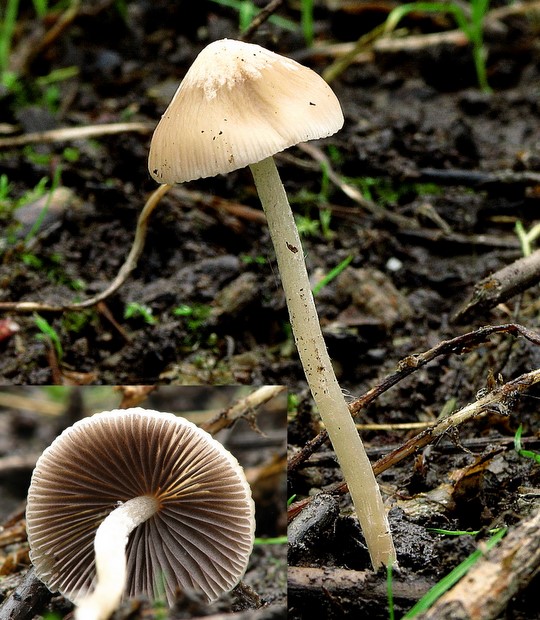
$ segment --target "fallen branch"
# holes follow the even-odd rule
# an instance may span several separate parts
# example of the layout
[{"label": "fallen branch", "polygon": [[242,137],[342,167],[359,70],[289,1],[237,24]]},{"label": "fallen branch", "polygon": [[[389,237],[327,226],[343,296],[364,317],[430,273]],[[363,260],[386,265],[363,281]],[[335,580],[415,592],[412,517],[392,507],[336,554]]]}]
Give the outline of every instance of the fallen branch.
[{"label": "fallen branch", "polygon": [[[524,337],[534,344],[540,345],[540,334],[518,324],[512,323],[494,326],[485,326],[473,331],[442,342],[423,353],[410,355],[398,362],[397,371],[387,377],[364,394],[349,404],[349,409],[353,417],[359,412],[382,394],[402,380],[439,356],[453,353],[458,355],[462,354],[470,349],[483,343],[492,335],[498,333],[505,333]],[[307,443],[296,455],[291,458],[288,469],[291,473],[328,439],[328,433],[324,430]]]},{"label": "fallen branch", "polygon": [[511,264],[506,266],[477,283],[470,298],[456,313],[452,318],[453,323],[465,322],[476,314],[490,309],[533,286],[540,281],[540,249],[527,256],[519,259]]},{"label": "fallen branch", "polygon": [[[370,617],[365,611],[367,605],[380,605],[380,600],[387,600],[387,588],[385,580],[381,580],[373,571],[359,571],[327,567],[323,568],[288,566],[288,589],[289,605],[301,609],[305,617],[314,616],[324,617],[324,611],[321,607],[321,593],[324,593],[329,605],[336,605],[337,617],[343,616],[343,609],[339,603],[341,599],[346,599],[352,607],[347,607],[350,616],[355,610],[359,617]],[[432,587],[433,582],[423,577],[417,577],[413,580],[403,579],[396,575],[393,581],[393,589],[394,603],[398,610],[404,611],[411,606]],[[313,613],[316,606],[317,614]]]},{"label": "fallen branch", "polygon": [[513,528],[500,544],[491,549],[452,589],[447,592],[426,612],[415,616],[420,620],[453,620],[457,618],[464,620],[493,620],[500,617],[512,597],[525,588],[540,571],[540,507],[536,511]]},{"label": "fallen branch", "polygon": [[0,605],[0,618],[7,620],[15,619],[20,620],[31,620],[43,609],[52,596],[52,594],[45,585],[36,576],[32,567],[27,573],[22,582],[8,598]]}]

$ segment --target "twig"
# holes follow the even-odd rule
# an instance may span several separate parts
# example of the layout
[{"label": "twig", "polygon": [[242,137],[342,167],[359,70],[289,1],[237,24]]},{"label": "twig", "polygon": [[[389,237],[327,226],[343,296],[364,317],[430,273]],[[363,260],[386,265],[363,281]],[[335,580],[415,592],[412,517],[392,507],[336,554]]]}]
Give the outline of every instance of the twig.
[{"label": "twig", "polygon": [[330,65],[326,68],[322,75],[325,80],[329,83],[333,81],[347,69],[361,53],[372,49],[374,43],[384,34],[384,22],[369,32],[363,35],[348,49],[344,55],[338,58]]},{"label": "twig", "polygon": [[60,416],[64,411],[64,405],[56,402],[44,400],[42,396],[31,397],[24,396],[19,393],[15,393],[0,391],[0,407],[4,408],[31,411],[40,415],[56,417]]},{"label": "twig", "polygon": [[146,400],[151,393],[157,389],[158,385],[152,385],[148,386],[144,385],[138,385],[134,386],[116,386],[114,389],[122,394],[122,399],[118,409],[125,409],[140,406],[142,402]]},{"label": "twig", "polygon": [[460,355],[466,352],[472,347],[478,346],[488,340],[491,335],[499,333],[511,334],[516,337],[521,336],[540,347],[540,334],[521,325],[514,323],[493,326],[485,326],[473,331],[442,342],[423,353],[410,355],[398,362],[398,370],[383,381],[350,404],[351,414],[356,414],[381,394],[401,380],[405,376],[411,374],[440,355],[452,353]]},{"label": "twig", "polygon": [[456,313],[452,318],[452,323],[465,322],[477,313],[484,312],[507,300],[521,292],[540,282],[540,250],[537,250],[530,255],[522,258],[483,279],[475,285],[471,297]]},{"label": "twig", "polygon": [[60,366],[60,361],[59,356],[51,338],[48,335],[44,337],[44,341],[46,344],[46,355],[49,366],[51,377],[50,383],[53,385],[63,385],[63,377],[62,372]]},{"label": "twig", "polygon": [[401,215],[389,209],[383,208],[375,202],[368,199],[355,187],[342,179],[334,170],[329,159],[321,149],[312,143],[300,143],[296,147],[310,156],[317,164],[306,166],[306,162],[302,161],[288,153],[282,153],[278,155],[279,159],[290,162],[317,171],[323,168],[330,181],[344,194],[355,203],[373,216],[379,221],[385,220],[390,222],[399,228],[412,229],[419,227],[417,222],[412,218]]},{"label": "twig", "polygon": [[[450,429],[456,427],[469,420],[490,412],[494,412],[505,415],[517,396],[525,391],[533,385],[540,382],[540,369],[536,369],[493,389],[486,395],[474,402],[467,405],[456,412],[440,420],[434,425],[418,434],[390,453],[373,463],[373,472],[378,475],[437,439]],[[289,519],[297,515],[312,499],[308,499],[293,503],[288,510]],[[335,484],[324,492],[342,494],[348,490],[345,482]],[[374,389],[376,393],[379,386]],[[534,344],[540,344],[538,340]]]},{"label": "twig", "polygon": [[449,248],[453,246],[465,246],[481,248],[496,249],[520,250],[520,243],[516,235],[509,235],[471,234],[462,234],[455,232],[448,233],[443,230],[422,229],[416,228],[417,229],[402,230],[395,230],[396,237],[417,243],[421,243],[426,244],[431,243],[437,245],[437,248],[440,252],[445,246]]},{"label": "twig", "polygon": [[[0,457],[0,479],[5,480],[10,478],[15,479],[16,476],[22,473],[29,475],[35,467],[37,460],[41,453],[29,453],[31,454],[19,455],[9,455]],[[2,544],[2,539],[0,536],[0,544]]]},{"label": "twig", "polygon": [[[399,362],[397,371],[387,377],[360,397],[349,404],[349,410],[353,416],[397,383],[439,356],[452,353],[461,354],[473,347],[483,343],[492,335],[498,333],[507,333],[516,336],[521,335],[536,345],[540,345],[540,334],[518,324],[513,323],[494,326],[486,326],[473,331],[442,342],[423,353],[410,355]],[[327,431],[323,431],[305,445],[291,460],[288,467],[289,472],[292,472],[328,439]]]},{"label": "twig", "polygon": [[247,28],[238,39],[244,41],[249,41],[261,25],[270,18],[273,13],[283,4],[283,0],[271,0],[254,18]]},{"label": "twig", "polygon": [[533,385],[540,382],[540,368],[520,376],[494,389],[486,395],[474,402],[467,405],[456,412],[440,420],[433,426],[425,430],[406,442],[400,447],[377,461],[374,465],[375,473],[381,473],[435,440],[440,437],[451,428],[456,427],[471,419],[487,413],[495,413],[506,415],[515,398]]},{"label": "twig", "polygon": [[[324,71],[323,76],[329,83],[334,80],[353,63],[361,61],[366,62],[373,62],[373,53],[396,53],[420,51],[442,45],[453,45],[461,48],[469,43],[463,31],[457,29],[431,33],[395,38],[383,35],[385,28],[384,23],[354,42],[345,44],[316,46],[305,51],[311,55],[328,55],[337,56],[336,60]],[[484,24],[486,32],[490,29],[498,33],[508,18],[512,18],[517,15],[525,16],[530,15],[530,22],[534,25],[535,17],[540,10],[540,1],[519,3],[491,10],[487,13]],[[529,40],[534,41],[534,26],[531,26],[532,34]],[[519,41],[520,37],[513,38]]]},{"label": "twig", "polygon": [[521,187],[536,186],[540,183],[540,173],[532,171],[524,171],[502,170],[494,172],[490,172],[475,170],[447,169],[423,168],[418,171],[418,175],[413,176],[416,181],[429,182],[436,182],[439,184],[452,185],[461,185],[486,189],[493,189],[502,186],[508,187],[513,186]]},{"label": "twig", "polygon": [[[497,447],[506,450],[513,447],[515,442],[513,436],[505,436],[495,437],[491,436],[486,438],[478,437],[468,437],[460,438],[459,443],[453,442],[451,436],[448,441],[441,438],[437,443],[436,450],[437,454],[445,455],[463,453],[464,450],[469,453],[486,451],[486,449]],[[337,464],[335,458],[331,452],[326,451],[322,451],[313,454],[300,468],[307,468],[316,467],[337,468]],[[395,442],[391,444],[373,446],[371,444],[366,450],[370,459],[378,459],[402,448],[402,443]],[[533,436],[522,437],[522,446],[528,450],[540,451],[540,438]],[[433,420],[429,426],[433,426],[434,422]]]},{"label": "twig", "polygon": [[84,127],[69,127],[39,132],[28,133],[19,136],[4,138],[0,139],[0,148],[10,148],[37,143],[49,143],[78,140],[107,135],[112,135],[120,133],[133,132],[147,134],[153,131],[155,127],[155,123],[133,122],[128,123],[116,123],[86,126]]},{"label": "twig", "polygon": [[123,327],[117,320],[104,301],[99,301],[96,305],[96,311],[109,322],[118,333],[122,337],[126,343],[131,343],[132,339],[128,333]]},{"label": "twig", "polygon": [[264,386],[257,389],[247,396],[239,400],[227,409],[219,413],[216,417],[209,421],[201,424],[202,428],[211,434],[215,434],[220,430],[231,426],[235,420],[251,413],[257,408],[283,392],[287,389],[286,386]]},{"label": "twig", "polygon": [[16,312],[32,312],[37,311],[58,312],[78,310],[94,306],[114,293],[125,281],[135,267],[144,247],[149,217],[163,196],[173,187],[165,184],[158,187],[151,195],[147,201],[138,219],[134,241],[127,258],[115,278],[105,290],[84,301],[69,304],[55,305],[38,302],[0,302],[0,310],[8,310]]},{"label": "twig", "polygon": [[373,47],[376,53],[382,53],[386,54],[390,53],[415,52],[419,52],[425,49],[430,49],[442,45],[452,45],[456,47],[463,47],[467,45],[469,41],[464,33],[460,30],[455,29],[441,32],[417,34],[410,34],[406,36],[397,38],[392,36],[384,36],[375,42]]},{"label": "twig", "polygon": [[171,196],[181,199],[186,205],[195,204],[201,205],[206,208],[210,208],[221,213],[225,213],[233,217],[261,224],[266,224],[266,218],[263,211],[231,200],[229,200],[208,192],[203,192],[191,189],[187,189],[181,185],[175,185],[171,192]]}]

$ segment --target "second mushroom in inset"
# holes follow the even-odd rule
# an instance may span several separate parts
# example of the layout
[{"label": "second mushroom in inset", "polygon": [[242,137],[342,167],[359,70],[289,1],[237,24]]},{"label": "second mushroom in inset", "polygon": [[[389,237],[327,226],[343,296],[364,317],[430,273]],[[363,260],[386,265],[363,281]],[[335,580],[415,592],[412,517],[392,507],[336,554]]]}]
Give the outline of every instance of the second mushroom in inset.
[{"label": "second mushroom in inset", "polygon": [[53,591],[58,591],[77,604],[76,618],[100,620],[108,617],[117,606],[123,594],[131,596],[144,594],[153,599],[164,593],[170,605],[182,589],[192,589],[200,592],[210,601],[236,585],[245,571],[252,547],[254,534],[254,508],[249,486],[237,461],[219,442],[190,422],[170,414],[136,408],[101,413],[80,421],[62,433],[41,456],[34,471],[28,496],[27,523],[31,557],[38,577]]}]

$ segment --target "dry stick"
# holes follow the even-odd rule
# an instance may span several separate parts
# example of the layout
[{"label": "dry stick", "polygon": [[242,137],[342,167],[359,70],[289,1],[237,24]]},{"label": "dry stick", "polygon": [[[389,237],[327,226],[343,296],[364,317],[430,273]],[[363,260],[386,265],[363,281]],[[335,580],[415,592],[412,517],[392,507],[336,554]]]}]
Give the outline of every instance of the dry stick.
[{"label": "dry stick", "polygon": [[84,309],[97,304],[113,294],[124,282],[135,267],[144,247],[149,217],[163,196],[173,187],[165,184],[160,186],[151,194],[139,216],[134,241],[127,258],[115,278],[105,290],[90,298],[83,301],[70,304],[54,305],[38,302],[0,302],[0,310],[7,310],[19,312],[30,312],[37,311],[60,312]]},{"label": "dry stick", "polygon": [[39,415],[58,417],[66,410],[63,404],[56,402],[44,400],[42,395],[41,397],[25,396],[24,394],[7,392],[3,390],[0,393],[0,407],[5,408],[31,411]]},{"label": "dry stick", "polygon": [[208,192],[203,192],[192,189],[186,189],[181,185],[175,185],[174,189],[171,194],[175,198],[179,198],[186,207],[192,204],[206,208],[210,208],[217,212],[259,224],[266,224],[266,218],[264,214],[261,210],[224,198]]},{"label": "dry stick", "polygon": [[[367,211],[379,221],[388,221],[400,229],[418,229],[419,225],[415,218],[401,215],[384,208],[365,197],[357,188],[343,180],[333,168],[329,159],[321,149],[312,143],[307,142],[296,145],[298,149],[309,155],[315,162],[309,162],[294,156],[287,152],[276,154],[277,159],[311,171],[320,171],[322,165],[330,181],[345,195],[363,209]],[[337,207],[330,205],[325,205],[334,212],[351,213],[350,207]],[[356,218],[359,214],[354,211]]]},{"label": "dry stick", "polygon": [[[535,370],[524,374],[496,388],[475,402],[471,403],[454,413],[440,420],[433,426],[425,430],[409,440],[401,446],[375,462],[373,466],[374,475],[378,475],[442,436],[451,428],[456,427],[464,422],[490,412],[505,414],[517,396],[525,391],[533,385],[540,382],[540,369]],[[288,510],[288,518],[293,518],[312,500],[310,498],[292,504]],[[340,482],[325,490],[326,493],[344,493],[348,490],[346,483]],[[536,339],[535,344],[540,344],[539,336],[535,334]]]},{"label": "dry stick", "polygon": [[[304,169],[315,171],[319,170],[321,165],[324,166],[329,180],[349,198],[380,221],[385,220],[397,227],[397,234],[418,237],[439,244],[441,240],[459,244],[471,244],[493,248],[521,249],[518,239],[513,235],[509,240],[492,235],[481,234],[471,235],[465,235],[453,231],[439,218],[435,218],[438,228],[434,230],[425,230],[420,228],[417,218],[401,215],[382,208],[375,203],[365,198],[357,188],[344,181],[333,169],[329,159],[320,148],[311,143],[301,143],[296,147],[311,157],[319,164],[306,161],[285,152],[277,155],[278,159]],[[533,184],[540,184],[540,176],[536,173],[514,173],[510,179],[511,172],[503,171],[497,174],[497,180],[504,179],[506,183]],[[338,207],[331,205],[327,205],[335,214],[354,214],[358,217],[357,212],[347,207]],[[410,174],[409,178],[414,181],[418,181],[426,171],[431,170],[432,175],[439,171],[432,169],[424,169],[419,171],[420,177],[416,174]],[[485,173],[478,173],[483,179],[487,178]],[[474,172],[470,173],[465,171],[469,175],[477,175]],[[538,175],[537,179],[530,175]],[[516,174],[522,175],[517,179]]]},{"label": "dry stick", "polygon": [[271,0],[254,18],[248,27],[238,39],[242,41],[249,41],[259,27],[270,18],[273,13],[283,4],[283,0]]},{"label": "dry stick", "polygon": [[132,122],[130,123],[117,123],[93,125],[82,127],[70,127],[38,132],[29,133],[18,136],[0,139],[0,148],[9,148],[38,143],[53,143],[67,141],[79,140],[107,135],[112,135],[120,133],[133,132],[147,134],[154,130],[154,124],[139,122]]},{"label": "dry stick", "polygon": [[524,188],[537,186],[540,182],[540,173],[532,171],[516,171],[505,169],[492,172],[476,170],[426,168],[422,168],[415,173],[408,176],[418,182],[435,182],[442,185],[456,186],[461,185],[484,189],[495,189],[501,186],[508,187]]},{"label": "dry stick", "polygon": [[211,420],[200,425],[200,427],[213,435],[222,429],[232,426],[235,420],[252,412],[258,407],[269,401],[286,390],[286,386],[281,385],[269,386],[260,387],[245,397],[240,399],[230,407],[221,412]]},{"label": "dry stick", "polygon": [[540,250],[537,250],[530,255],[520,259],[485,278],[476,284],[471,297],[464,305],[452,318],[452,322],[459,322],[466,321],[476,313],[488,310],[534,285],[540,281]]},{"label": "dry stick", "polygon": [[[488,449],[500,449],[505,450],[514,445],[516,439],[512,436],[507,436],[479,438],[460,438],[459,442],[454,441],[451,435],[448,440],[441,439],[437,443],[437,454],[445,455],[463,453],[464,449],[467,453],[478,452],[484,452]],[[302,467],[321,467],[334,468],[338,466],[332,454],[326,451],[314,453]],[[403,446],[403,442],[395,442],[384,446],[368,447],[366,451],[372,459],[382,459],[383,456],[387,457],[390,453],[394,454],[399,452]],[[540,451],[540,439],[533,436],[528,436],[521,439],[523,449]],[[377,461],[373,466],[378,474],[382,473]],[[424,426],[423,429],[432,427],[436,423],[432,420],[429,425]]]},{"label": "dry stick", "polygon": [[121,393],[122,397],[121,401],[118,407],[120,409],[126,409],[141,406],[141,403],[146,400],[151,393],[158,389],[158,385],[136,385],[134,386],[126,385],[124,386],[117,386],[113,389]]},{"label": "dry stick", "polygon": [[[497,333],[507,333],[516,336],[521,335],[536,345],[540,345],[540,334],[518,324],[512,323],[494,326],[486,326],[473,331],[442,342],[423,353],[410,355],[399,362],[397,371],[387,377],[349,405],[349,410],[353,416],[386,391],[403,379],[439,356],[451,353],[460,354],[465,352],[471,347],[477,346],[487,340],[490,335]],[[290,461],[288,467],[289,472],[293,471],[324,443],[328,438],[327,431],[323,431],[305,445]]]},{"label": "dry stick", "polygon": [[[311,54],[334,53],[334,50],[339,49],[339,56],[323,73],[324,79],[329,83],[335,79],[362,56],[362,53],[375,51],[379,53],[395,53],[421,51],[441,45],[462,47],[468,43],[467,36],[460,30],[454,30],[395,38],[384,36],[385,30],[385,22],[353,43],[346,44],[312,47]],[[492,27],[494,32],[500,32],[500,28],[506,28],[502,22],[517,15],[531,15],[531,24],[534,24],[534,17],[540,9],[540,1],[518,4],[491,10],[486,16],[484,26],[485,30]],[[373,60],[372,53],[364,55],[369,61]]]},{"label": "dry stick", "polygon": [[[335,608],[341,611],[340,600],[354,602],[354,609],[349,615],[341,612],[342,616],[362,618],[367,616],[361,611],[361,606],[367,604],[375,604],[380,605],[380,601],[387,601],[387,584],[381,579],[373,580],[373,571],[361,571],[330,567],[307,567],[289,566],[287,571],[288,579],[288,595],[290,604],[303,609],[312,608],[315,604],[320,610],[321,604],[321,592],[326,596],[325,600],[335,601]],[[393,581],[393,594],[395,603],[402,609],[407,609],[422,597],[433,585],[433,581],[421,576],[416,576],[414,580],[408,579],[395,574]]]},{"label": "dry stick", "polygon": [[[34,468],[41,453],[29,453],[31,454],[19,455],[10,455],[0,457],[0,476],[3,480],[16,479],[22,476],[29,476]],[[2,544],[1,533],[0,535],[0,545]],[[2,527],[0,527],[0,532],[3,532]]]}]

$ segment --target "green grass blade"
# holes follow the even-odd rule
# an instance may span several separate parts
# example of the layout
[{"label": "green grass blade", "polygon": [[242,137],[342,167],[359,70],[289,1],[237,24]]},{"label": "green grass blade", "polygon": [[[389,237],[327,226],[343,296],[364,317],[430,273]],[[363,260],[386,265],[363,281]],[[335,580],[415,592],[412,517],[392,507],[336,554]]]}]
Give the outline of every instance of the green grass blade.
[{"label": "green grass blade", "polygon": [[307,47],[311,47],[313,43],[314,37],[313,3],[313,0],[302,0],[301,5],[301,26],[304,39],[305,43]]},{"label": "green grass blade", "polygon": [[385,23],[385,32],[390,32],[394,30],[402,19],[408,14],[412,12],[438,13],[443,14],[451,14],[457,22],[459,28],[469,37],[469,33],[470,27],[466,15],[459,5],[453,3],[431,2],[414,2],[412,3],[404,4],[397,7],[390,12]]},{"label": "green grass blade", "polygon": [[266,545],[283,544],[287,544],[288,541],[287,536],[278,536],[280,537],[258,538],[254,538],[254,545]]},{"label": "green grass blade", "polygon": [[0,20],[0,78],[3,78],[4,73],[8,70],[9,58],[11,47],[11,42],[17,18],[19,2],[19,0],[8,0],[6,7]]},{"label": "green grass blade", "polygon": [[[462,535],[476,536],[480,534],[481,530],[472,531],[460,530],[449,530],[437,528],[425,528],[429,531],[443,535],[450,536],[464,536]],[[494,534],[500,531],[500,528],[494,528],[489,530],[489,534]]]},{"label": "green grass blade", "polygon": [[391,563],[387,567],[387,596],[388,600],[389,620],[394,620],[395,618],[394,604],[393,595],[393,567]]},{"label": "green grass blade", "polygon": [[533,451],[527,450],[522,448],[521,437],[523,429],[522,424],[520,424],[515,434],[514,439],[514,448],[518,455],[525,458],[529,458],[533,460],[537,463],[540,463],[540,454]]},{"label": "green grass blade", "polygon": [[335,267],[323,278],[313,287],[312,292],[314,296],[318,294],[326,285],[334,279],[350,264],[353,259],[353,255],[349,255]]}]

